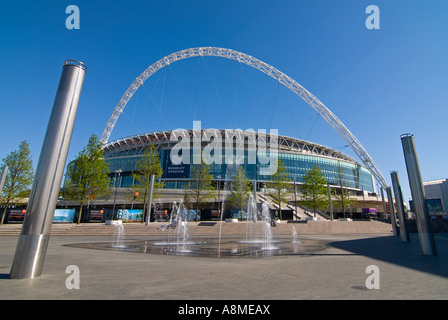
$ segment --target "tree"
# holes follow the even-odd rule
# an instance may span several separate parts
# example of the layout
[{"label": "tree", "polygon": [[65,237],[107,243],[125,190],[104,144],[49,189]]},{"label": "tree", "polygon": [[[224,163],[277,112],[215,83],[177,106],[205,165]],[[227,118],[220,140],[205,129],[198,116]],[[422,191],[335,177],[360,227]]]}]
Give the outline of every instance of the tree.
[{"label": "tree", "polygon": [[338,193],[335,188],[334,193],[336,199],[336,202],[341,206],[344,217],[345,217],[345,207],[354,203],[355,203],[355,199],[351,198],[349,190],[347,189],[348,185],[344,179],[343,178],[343,170],[341,165],[339,161],[338,170],[338,177],[340,189]]},{"label": "tree", "polygon": [[267,182],[267,195],[271,197],[278,206],[279,207],[280,219],[282,219],[281,203],[288,203],[288,197],[291,192],[291,183],[292,181],[289,176],[289,173],[283,163],[279,158],[278,160],[278,165],[276,173],[272,175],[269,182]]},{"label": "tree", "polygon": [[303,203],[306,207],[313,208],[314,217],[316,217],[316,209],[320,208],[324,208],[328,206],[328,192],[326,186],[327,182],[320,168],[315,164],[312,169],[303,177],[304,183],[301,187],[301,191]]},{"label": "tree", "polygon": [[231,194],[228,199],[231,205],[240,209],[241,221],[243,218],[243,209],[247,204],[248,199],[250,195],[250,180],[246,177],[244,168],[241,165],[238,169],[237,174],[234,176],[232,186]]},{"label": "tree", "polygon": [[108,175],[109,171],[108,165],[104,160],[102,148],[102,144],[96,135],[91,135],[87,146],[78,154],[77,158],[68,165],[63,191],[64,198],[71,200],[76,200],[80,201],[80,208],[77,223],[80,223],[82,215],[82,208],[84,203],[97,197],[102,197],[107,196],[110,192],[109,179]]},{"label": "tree", "polygon": [[185,196],[184,194],[185,203],[188,204],[194,205],[196,209],[195,221],[198,221],[198,214],[200,206],[208,199],[214,197],[212,182],[213,176],[210,172],[210,166],[204,162],[203,158],[201,157],[201,164],[194,164],[192,167],[191,176],[193,180],[190,184],[190,188],[185,190]]},{"label": "tree", "polygon": [[18,149],[12,152],[3,159],[3,163],[0,169],[0,172],[3,172],[3,168],[7,165],[8,169],[1,195],[1,203],[5,206],[0,223],[3,224],[6,214],[8,206],[13,203],[16,203],[25,197],[29,194],[28,190],[33,180],[34,172],[33,173],[32,161],[28,142],[25,140],[20,143]]},{"label": "tree", "polygon": [[[163,172],[161,165],[159,154],[156,147],[152,144],[144,151],[143,155],[136,165],[136,171],[132,175],[136,182],[139,182],[132,186],[135,196],[135,191],[138,191],[139,195],[136,199],[140,199],[143,203],[143,207],[142,224],[145,220],[146,216],[145,217],[146,208],[151,186],[151,175],[154,175],[154,183],[153,190],[156,190],[162,188],[164,184],[162,182],[156,181],[162,176]],[[148,208],[148,216],[150,213],[152,208]]]}]

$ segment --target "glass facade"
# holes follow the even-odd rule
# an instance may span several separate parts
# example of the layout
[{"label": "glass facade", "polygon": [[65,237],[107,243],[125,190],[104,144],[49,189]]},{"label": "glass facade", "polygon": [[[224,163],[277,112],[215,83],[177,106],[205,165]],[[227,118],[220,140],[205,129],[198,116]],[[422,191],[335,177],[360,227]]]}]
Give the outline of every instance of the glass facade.
[{"label": "glass facade", "polygon": [[[319,167],[330,184],[359,189],[364,189],[365,191],[374,192],[373,181],[372,176],[368,170],[359,164],[342,160],[302,153],[292,153],[279,151],[280,152],[268,154],[271,158],[277,155],[289,172],[291,179],[299,183],[303,181],[304,176],[315,164]],[[106,161],[109,165],[112,179],[116,170],[122,169],[120,183],[120,187],[128,187],[134,184],[132,173],[136,169],[136,165],[143,151],[135,149],[133,150],[105,154]],[[183,188],[183,184],[190,179],[192,165],[173,165],[170,160],[170,149],[163,149],[159,151],[162,167],[164,172],[162,178],[165,183],[165,188]],[[271,178],[269,176],[260,174],[260,170],[264,165],[260,164],[259,158],[266,155],[257,151],[257,164],[240,164],[244,167],[248,180],[267,181]],[[210,165],[211,171],[215,179],[223,180],[224,179],[230,180],[236,172],[237,165],[218,164],[214,163]],[[245,159],[247,159],[247,151],[245,151]],[[192,149],[190,159],[193,159],[192,154]]]}]

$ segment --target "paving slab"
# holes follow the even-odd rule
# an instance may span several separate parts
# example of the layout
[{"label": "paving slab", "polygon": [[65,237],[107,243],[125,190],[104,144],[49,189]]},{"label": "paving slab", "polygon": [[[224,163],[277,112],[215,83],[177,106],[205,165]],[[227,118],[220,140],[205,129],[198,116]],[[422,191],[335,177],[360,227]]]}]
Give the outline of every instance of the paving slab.
[{"label": "paving slab", "polygon": [[[320,234],[299,235],[300,239],[325,241],[326,249],[312,254],[280,256],[251,259],[231,259],[175,256],[90,249],[66,246],[75,243],[91,243],[112,241],[111,235],[51,235],[42,276],[38,278],[21,280],[8,279],[18,238],[17,234],[0,236],[0,299],[13,300],[39,299],[46,300],[132,300],[136,299],[161,300],[336,300],[391,300],[447,299],[448,295],[448,234],[435,234],[439,256],[422,256],[416,233],[411,235],[411,243],[406,243],[388,233],[378,234]],[[379,272],[379,289],[366,289],[366,280],[371,274],[366,272],[367,267],[372,265],[377,267]],[[79,270],[79,289],[68,289],[67,284],[72,273],[66,273],[67,267],[75,264]],[[128,235],[125,240],[155,239],[161,235]]]}]

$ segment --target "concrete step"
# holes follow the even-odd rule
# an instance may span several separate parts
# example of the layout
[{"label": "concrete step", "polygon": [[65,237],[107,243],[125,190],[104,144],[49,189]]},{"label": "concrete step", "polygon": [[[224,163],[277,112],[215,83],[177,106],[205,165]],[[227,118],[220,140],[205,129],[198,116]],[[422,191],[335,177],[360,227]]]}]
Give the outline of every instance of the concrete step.
[{"label": "concrete step", "polygon": [[[392,228],[390,224],[376,221],[341,221],[337,220],[333,221],[311,221],[313,220],[299,223],[289,223],[282,221],[276,224],[277,226],[272,228],[273,235],[291,235],[293,225],[298,234],[382,234],[386,233],[390,234]],[[252,228],[254,230],[262,229],[262,223],[230,222],[214,223],[188,222],[188,230],[191,235],[219,235],[219,233],[226,235],[242,235]],[[102,223],[91,223],[89,224],[53,224],[51,230],[51,235],[77,236],[114,235],[115,231],[115,226]],[[125,235],[161,235],[165,233],[175,231],[166,229],[167,222],[151,222],[149,226],[141,223],[123,223]],[[16,236],[20,235],[22,224],[5,224],[0,227],[0,236]],[[164,225],[164,231],[161,230]]]}]

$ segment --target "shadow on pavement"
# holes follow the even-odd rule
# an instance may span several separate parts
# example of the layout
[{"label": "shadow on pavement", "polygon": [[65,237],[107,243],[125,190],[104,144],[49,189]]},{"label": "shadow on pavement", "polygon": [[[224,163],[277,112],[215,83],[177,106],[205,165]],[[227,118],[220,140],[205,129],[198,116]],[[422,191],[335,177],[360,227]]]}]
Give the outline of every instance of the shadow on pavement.
[{"label": "shadow on pavement", "polygon": [[328,246],[344,250],[375,259],[424,272],[448,278],[448,234],[435,234],[438,256],[426,256],[422,254],[419,241],[417,234],[410,234],[411,242],[404,242],[398,237],[388,236],[333,242],[329,243]]}]

